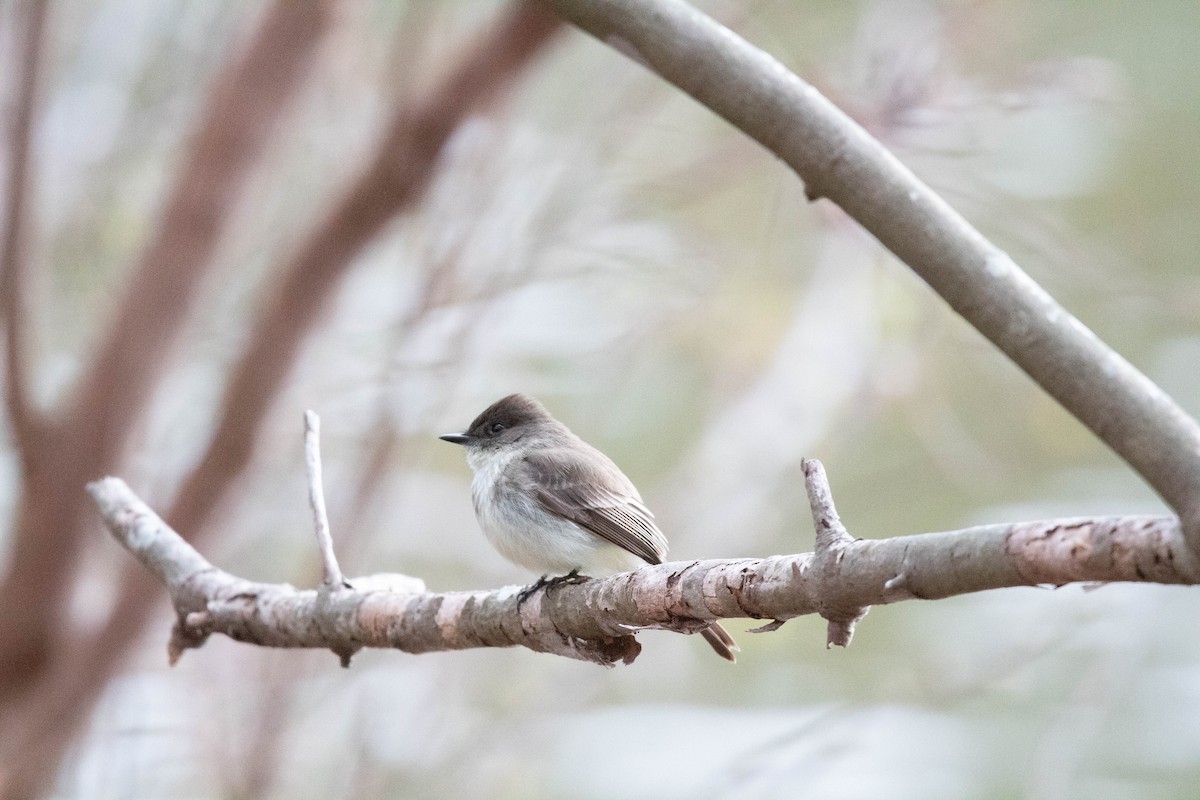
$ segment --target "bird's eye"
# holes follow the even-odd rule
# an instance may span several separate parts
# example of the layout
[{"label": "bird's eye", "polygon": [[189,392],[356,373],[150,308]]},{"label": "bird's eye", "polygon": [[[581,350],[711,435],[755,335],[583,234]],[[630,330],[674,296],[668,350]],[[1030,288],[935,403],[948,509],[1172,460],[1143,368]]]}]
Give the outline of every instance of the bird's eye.
[{"label": "bird's eye", "polygon": [[492,435],[498,434],[500,432],[505,429],[505,425],[499,422],[495,422],[490,426],[489,431]]}]

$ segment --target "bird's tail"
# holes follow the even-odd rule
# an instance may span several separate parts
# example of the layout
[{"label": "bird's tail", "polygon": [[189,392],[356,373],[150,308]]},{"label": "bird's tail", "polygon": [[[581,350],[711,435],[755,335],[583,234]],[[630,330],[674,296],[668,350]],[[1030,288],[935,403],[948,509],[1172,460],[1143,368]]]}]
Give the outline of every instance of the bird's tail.
[{"label": "bird's tail", "polygon": [[700,632],[703,637],[717,654],[731,662],[736,662],[735,652],[740,652],[740,648],[724,628],[719,623],[715,622]]}]

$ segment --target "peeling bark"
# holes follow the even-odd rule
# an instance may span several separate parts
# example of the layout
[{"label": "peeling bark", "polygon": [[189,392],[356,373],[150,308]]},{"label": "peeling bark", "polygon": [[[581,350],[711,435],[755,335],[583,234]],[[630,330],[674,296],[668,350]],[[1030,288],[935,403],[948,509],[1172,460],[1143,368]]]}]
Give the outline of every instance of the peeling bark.
[{"label": "peeling bark", "polygon": [[[386,574],[350,579],[347,584],[303,590],[287,585],[247,581],[213,566],[116,478],[107,478],[88,486],[112,535],[166,586],[178,617],[168,647],[173,664],[186,649],[200,647],[214,632],[260,646],[331,649],[346,663],[362,647],[399,649],[410,654],[513,645],[608,666],[634,661],[641,649],[635,633],[653,629],[695,634],[713,620],[744,617],[773,620],[758,631],[775,631],[788,619],[817,612],[829,620],[828,645],[848,646],[856,624],[872,605],[949,596],[1012,586],[1123,581],[1195,585],[1200,575],[1175,518],[1131,516],[1019,523],[875,540],[819,535],[817,552],[752,559],[673,562],[572,585],[558,585],[534,593],[526,603],[518,603],[518,587],[472,592],[429,593],[419,578]],[[805,463],[810,482],[824,479],[818,463]]]}]

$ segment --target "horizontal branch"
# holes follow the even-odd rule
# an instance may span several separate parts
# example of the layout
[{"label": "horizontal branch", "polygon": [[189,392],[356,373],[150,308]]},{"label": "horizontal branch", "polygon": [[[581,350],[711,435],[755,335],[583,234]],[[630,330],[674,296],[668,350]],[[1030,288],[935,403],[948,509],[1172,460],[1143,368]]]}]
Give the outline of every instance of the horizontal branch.
[{"label": "horizontal branch", "polygon": [[1124,581],[1182,584],[1200,583],[1200,568],[1185,545],[1176,517],[1126,516],[1004,524],[878,540],[835,539],[832,548],[819,552],[750,559],[671,562],[580,584],[551,587],[519,605],[515,586],[495,591],[433,593],[420,580],[403,575],[378,575],[349,580],[349,586],[305,591],[287,585],[251,582],[214,567],[167,525],[118,478],[106,478],[87,486],[113,536],[166,585],[178,617],[169,648],[172,664],[186,648],[200,646],[213,632],[262,646],[331,649],[346,662],[361,647],[393,648],[416,653],[474,648],[518,646],[606,665],[632,662],[641,650],[634,633],[648,628],[694,633],[714,619],[750,618],[780,621],[817,612],[831,621],[831,638],[842,613],[861,615],[871,605],[914,599],[935,599],[984,590],[1026,585]]}]

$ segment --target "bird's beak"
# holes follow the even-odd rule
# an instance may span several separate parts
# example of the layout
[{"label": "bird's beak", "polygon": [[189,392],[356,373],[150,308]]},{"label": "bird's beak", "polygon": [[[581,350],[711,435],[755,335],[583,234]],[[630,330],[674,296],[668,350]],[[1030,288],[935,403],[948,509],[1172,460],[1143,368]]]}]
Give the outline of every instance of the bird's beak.
[{"label": "bird's beak", "polygon": [[454,444],[465,445],[469,442],[471,438],[465,434],[452,433],[439,436],[440,439]]}]

